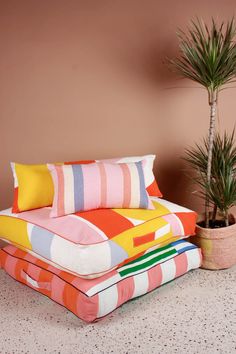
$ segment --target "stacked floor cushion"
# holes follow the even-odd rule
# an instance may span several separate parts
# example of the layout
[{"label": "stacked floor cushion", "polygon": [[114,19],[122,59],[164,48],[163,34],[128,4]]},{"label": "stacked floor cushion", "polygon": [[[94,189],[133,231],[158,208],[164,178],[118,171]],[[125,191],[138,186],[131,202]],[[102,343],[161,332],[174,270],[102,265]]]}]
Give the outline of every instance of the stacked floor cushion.
[{"label": "stacked floor cushion", "polygon": [[101,209],[78,213],[56,218],[50,218],[51,207],[47,207],[19,213],[14,215],[10,209],[0,212],[0,237],[15,246],[30,253],[36,257],[63,270],[70,272],[80,277],[93,278],[100,276],[152,250],[166,245],[174,241],[193,235],[195,231],[196,213],[178,205],[156,197],[151,197],[155,210],[135,209]]},{"label": "stacked floor cushion", "polygon": [[13,278],[39,292],[49,297],[53,300],[67,308],[80,318],[88,322],[92,322],[105,316],[127,301],[134,298],[149,292],[161,285],[166,283],[182,275],[192,269],[198,268],[201,263],[201,254],[199,248],[184,240],[179,240],[162,247],[155,249],[96,279],[85,279],[64,271],[41,260],[29,253],[21,250],[12,245],[8,245],[0,251],[0,266]]},{"label": "stacked floor cushion", "polygon": [[188,209],[157,197],[151,197],[155,210],[135,209],[99,209],[67,215],[59,218],[50,218],[51,206],[15,214],[9,209],[0,212],[0,237],[10,244],[0,251],[0,265],[13,278],[41,293],[67,308],[83,320],[90,322],[102,318],[127,301],[144,294],[171,280],[191,270],[199,267],[201,262],[201,255],[199,249],[184,239],[195,233],[196,213]]}]

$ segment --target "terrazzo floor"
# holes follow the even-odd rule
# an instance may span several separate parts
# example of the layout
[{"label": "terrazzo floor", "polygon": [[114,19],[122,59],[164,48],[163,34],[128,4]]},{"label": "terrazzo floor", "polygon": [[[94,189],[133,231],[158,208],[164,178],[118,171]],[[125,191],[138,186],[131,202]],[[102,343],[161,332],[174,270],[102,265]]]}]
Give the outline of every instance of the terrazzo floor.
[{"label": "terrazzo floor", "polygon": [[228,270],[214,272],[202,270],[195,270],[174,281],[159,288],[143,297],[125,304],[108,317],[95,324],[88,324],[84,323],[64,308],[54,303],[47,298],[16,282],[0,270],[0,354],[27,353],[61,353],[66,354],[75,353],[88,354],[106,353],[123,354],[150,353],[161,354],[165,353],[192,354],[196,353],[213,354],[236,353],[236,267]]}]

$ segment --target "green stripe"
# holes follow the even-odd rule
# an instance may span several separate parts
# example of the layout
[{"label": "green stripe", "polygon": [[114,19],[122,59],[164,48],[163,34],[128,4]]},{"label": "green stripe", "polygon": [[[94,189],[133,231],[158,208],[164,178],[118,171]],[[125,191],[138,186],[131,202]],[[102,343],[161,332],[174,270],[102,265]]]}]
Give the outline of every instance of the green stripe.
[{"label": "green stripe", "polygon": [[130,266],[128,265],[134,264],[138,262],[138,263],[144,259],[148,258],[154,254],[157,254],[165,250],[167,250],[173,248],[173,246],[168,245],[166,246],[165,246],[161,248],[156,249],[148,253],[147,253],[132,261],[123,266],[122,269],[125,267]]},{"label": "green stripe", "polygon": [[170,256],[178,254],[178,252],[174,249],[173,249],[152,259],[151,259],[146,262],[121,271],[118,270],[120,276],[125,276],[131,273],[142,270],[149,267],[162,260]]}]

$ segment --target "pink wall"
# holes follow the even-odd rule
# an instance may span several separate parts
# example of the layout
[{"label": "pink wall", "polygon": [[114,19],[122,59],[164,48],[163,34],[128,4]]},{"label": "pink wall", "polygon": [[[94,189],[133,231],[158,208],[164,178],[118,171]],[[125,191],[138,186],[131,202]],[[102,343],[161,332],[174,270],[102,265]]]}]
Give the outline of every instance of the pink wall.
[{"label": "pink wall", "polygon": [[[235,0],[222,1],[184,0],[180,1],[160,0],[92,0],[50,0],[44,1],[28,0],[14,1],[9,0],[0,2],[0,142],[0,209],[11,205],[13,184],[9,162],[14,161],[28,163],[109,157],[138,154],[155,153],[158,157],[155,169],[162,189],[166,197],[192,207],[197,207],[197,200],[191,196],[189,183],[183,173],[183,162],[180,158],[185,147],[200,139],[208,130],[208,109],[206,92],[187,81],[179,82],[164,64],[166,56],[172,57],[177,54],[177,41],[175,32],[178,26],[185,27],[193,16],[198,15],[208,20],[213,16],[223,19],[231,18],[235,10]],[[219,107],[220,111],[218,126],[222,131],[225,127],[230,130],[235,122],[236,100],[236,89],[223,91],[220,97]]]}]

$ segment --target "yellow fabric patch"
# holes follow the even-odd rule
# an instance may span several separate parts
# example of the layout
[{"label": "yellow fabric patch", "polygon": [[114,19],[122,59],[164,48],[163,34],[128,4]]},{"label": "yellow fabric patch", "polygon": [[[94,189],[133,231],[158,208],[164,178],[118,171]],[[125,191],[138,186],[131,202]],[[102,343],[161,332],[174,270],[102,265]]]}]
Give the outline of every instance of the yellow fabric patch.
[{"label": "yellow fabric patch", "polygon": [[112,241],[119,245],[127,252],[129,257],[132,257],[158,244],[162,244],[160,246],[165,242],[169,243],[174,241],[180,237],[174,238],[171,228],[168,232],[164,231],[162,235],[156,239],[147,243],[145,243],[139,246],[134,246],[134,238],[140,237],[147,234],[155,232],[163,227],[168,225],[168,222],[161,218],[153,219],[135,227],[131,229],[127,230],[112,238]]},{"label": "yellow fabric patch", "polygon": [[125,217],[134,219],[139,220],[147,221],[170,213],[169,209],[160,203],[155,201],[154,202],[152,201],[153,204],[155,208],[155,210],[137,209],[113,209],[115,212]]},{"label": "yellow fabric patch", "polygon": [[54,192],[53,182],[49,171],[46,164],[38,165],[27,165],[19,164],[15,163],[15,173],[17,178],[18,184],[18,207],[20,211],[24,211],[43,207],[52,205]]},{"label": "yellow fabric patch", "polygon": [[0,216],[0,238],[4,239],[12,243],[17,246],[21,245],[27,249],[32,250],[32,247],[28,236],[27,227],[27,222],[19,219],[18,218],[14,218],[7,216]]}]

